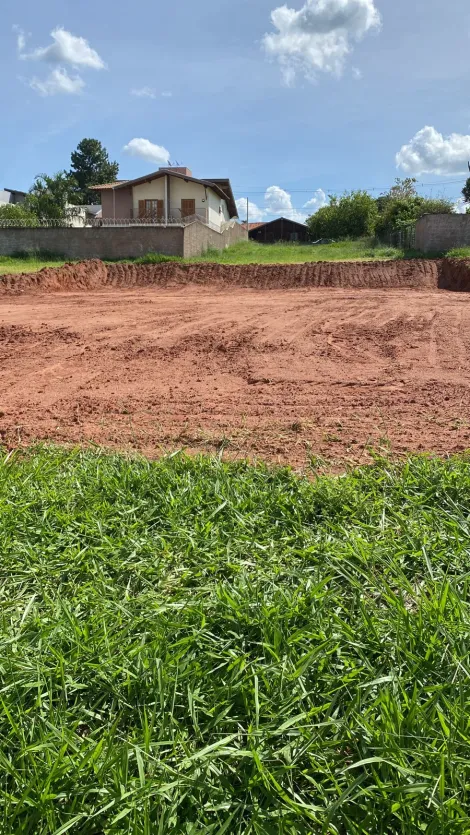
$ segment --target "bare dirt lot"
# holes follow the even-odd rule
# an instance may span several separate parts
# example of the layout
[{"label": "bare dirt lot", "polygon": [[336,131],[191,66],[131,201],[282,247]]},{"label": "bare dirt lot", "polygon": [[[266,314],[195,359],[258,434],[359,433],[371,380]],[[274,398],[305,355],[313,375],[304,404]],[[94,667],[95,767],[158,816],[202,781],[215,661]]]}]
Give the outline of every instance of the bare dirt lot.
[{"label": "bare dirt lot", "polygon": [[175,286],[117,288],[0,296],[0,439],[12,447],[36,439],[99,444],[140,450],[153,456],[177,447],[268,459],[302,466],[312,456],[327,459],[328,467],[367,460],[369,447],[445,453],[470,448],[470,295],[430,289],[367,289],[339,288],[255,289],[187,284]]}]

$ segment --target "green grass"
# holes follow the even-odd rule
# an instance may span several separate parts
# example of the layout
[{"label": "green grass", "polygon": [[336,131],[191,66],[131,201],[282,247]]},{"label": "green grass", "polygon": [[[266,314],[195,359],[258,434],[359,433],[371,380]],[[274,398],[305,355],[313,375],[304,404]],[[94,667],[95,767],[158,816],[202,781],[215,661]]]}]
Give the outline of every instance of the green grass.
[{"label": "green grass", "polygon": [[470,610],[470,534],[469,525],[470,463],[464,458],[443,461],[415,457],[400,466],[384,461],[342,477],[324,477],[312,482],[286,471],[175,456],[157,463],[95,453],[42,449],[3,457],[0,468],[1,629],[0,636],[0,831],[12,835],[205,833],[239,835],[360,835],[453,835],[470,832]]},{"label": "green grass", "polygon": [[261,244],[254,241],[241,241],[223,251],[210,250],[205,256],[189,259],[195,262],[205,261],[232,264],[265,263],[295,263],[325,261],[352,260],[374,260],[393,259],[405,257],[403,251],[385,246],[374,246],[368,238],[363,240],[346,241],[330,244],[316,246],[294,243]]},{"label": "green grass", "polygon": [[16,274],[24,272],[32,272],[37,271],[45,267],[55,267],[62,266],[67,260],[62,257],[56,257],[48,253],[33,253],[29,254],[25,253],[11,256],[0,256],[0,274]]},{"label": "green grass", "polygon": [[[369,239],[353,241],[345,241],[329,245],[317,246],[284,243],[265,245],[250,241],[241,241],[223,251],[209,250],[205,255],[186,260],[193,263],[210,262],[233,264],[264,263],[295,263],[321,261],[352,260],[378,260],[404,258],[404,251],[384,246],[373,246]],[[25,254],[21,253],[16,256],[0,256],[0,274],[25,272],[38,270],[45,266],[59,266],[67,260],[58,256],[54,258],[50,253],[43,254],[37,253]],[[166,261],[181,261],[182,259],[173,256],[164,256],[158,253],[149,253],[139,259],[125,259],[138,264],[159,263]]]},{"label": "green grass", "polygon": [[463,247],[461,248],[455,248],[451,250],[447,253],[447,257],[452,258],[470,259],[470,247]]}]

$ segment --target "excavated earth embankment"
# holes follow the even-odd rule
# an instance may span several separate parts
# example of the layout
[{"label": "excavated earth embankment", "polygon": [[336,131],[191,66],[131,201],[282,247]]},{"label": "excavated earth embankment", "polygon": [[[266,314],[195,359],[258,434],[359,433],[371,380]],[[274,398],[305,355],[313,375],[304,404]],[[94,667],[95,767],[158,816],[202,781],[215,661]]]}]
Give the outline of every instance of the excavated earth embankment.
[{"label": "excavated earth embankment", "polygon": [[178,448],[304,465],[310,460],[341,470],[346,462],[365,463],[370,448],[402,453],[425,451],[443,454],[470,449],[470,261],[407,261],[236,266],[170,263],[159,265],[107,264],[95,260],[18,276],[0,276],[0,445],[14,447],[38,440],[83,444],[92,443],[120,449],[138,449],[153,457]]},{"label": "excavated earth embankment", "polygon": [[183,264],[172,262],[155,265],[117,264],[106,264],[98,260],[85,261],[56,268],[46,268],[34,273],[0,276],[0,293],[22,293],[91,290],[112,286],[116,287],[198,285],[203,286],[238,287],[258,289],[288,289],[318,287],[384,289],[393,288],[470,290],[470,262],[457,260],[416,260],[407,261],[351,262],[327,262],[273,265],[225,265],[209,263]]}]

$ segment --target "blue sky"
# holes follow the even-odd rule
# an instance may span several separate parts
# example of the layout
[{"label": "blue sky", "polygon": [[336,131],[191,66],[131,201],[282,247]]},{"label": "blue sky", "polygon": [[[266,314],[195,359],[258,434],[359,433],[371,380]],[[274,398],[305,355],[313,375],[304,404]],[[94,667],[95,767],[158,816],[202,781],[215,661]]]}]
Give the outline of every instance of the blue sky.
[{"label": "blue sky", "polygon": [[291,0],[283,7],[281,0],[179,0],[178,4],[141,0],[136,4],[85,0],[72,4],[51,0],[2,0],[2,24],[0,34],[0,114],[0,187],[28,189],[37,172],[51,173],[70,166],[70,154],[82,137],[98,137],[120,165],[121,178],[138,176],[159,167],[165,155],[191,168],[196,177],[230,177],[237,198],[250,198],[252,219],[283,213],[300,218],[323,203],[325,194],[356,188],[383,190],[398,176],[415,175],[426,192],[458,198],[470,153],[470,110],[469,89],[470,4],[463,0]]}]

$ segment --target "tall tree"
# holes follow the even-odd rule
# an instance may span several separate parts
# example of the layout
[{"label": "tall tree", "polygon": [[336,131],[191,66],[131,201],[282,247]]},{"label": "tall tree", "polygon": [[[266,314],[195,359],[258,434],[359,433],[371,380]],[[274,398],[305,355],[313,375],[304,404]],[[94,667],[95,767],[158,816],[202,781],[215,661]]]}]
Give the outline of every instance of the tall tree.
[{"label": "tall tree", "polygon": [[119,171],[119,166],[117,162],[110,162],[107,150],[99,140],[85,138],[78,144],[77,148],[71,155],[72,166],[70,174],[76,181],[78,185],[79,202],[86,205],[100,203],[100,196],[98,192],[90,191],[90,186],[116,181]]},{"label": "tall tree", "polygon": [[77,182],[65,171],[61,171],[51,176],[44,174],[37,175],[24,203],[25,209],[40,218],[49,219],[63,219],[72,214],[67,209],[67,204],[77,204]]},{"label": "tall tree", "polygon": [[464,187],[462,190],[462,194],[464,198],[465,203],[470,203],[470,178],[468,178]]}]

